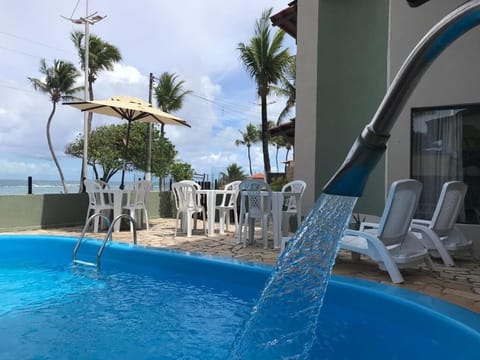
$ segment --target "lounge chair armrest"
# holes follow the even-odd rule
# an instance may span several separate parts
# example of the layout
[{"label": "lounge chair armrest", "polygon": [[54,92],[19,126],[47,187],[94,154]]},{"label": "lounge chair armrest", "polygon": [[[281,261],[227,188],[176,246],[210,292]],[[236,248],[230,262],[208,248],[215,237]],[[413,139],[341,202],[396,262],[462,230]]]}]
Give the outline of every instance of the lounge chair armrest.
[{"label": "lounge chair armrest", "polygon": [[417,219],[413,219],[412,222],[412,224],[414,224],[426,226],[428,227],[430,225],[431,221],[429,220]]},{"label": "lounge chair armrest", "polygon": [[344,235],[357,236],[362,236],[363,234],[362,232],[355,230],[350,229],[346,229],[344,233]]},{"label": "lounge chair armrest", "polygon": [[356,230],[347,229],[346,231],[345,229],[344,235],[349,236],[354,236],[361,237],[370,241],[376,244],[378,244],[382,242],[375,236],[366,232],[364,232]]},{"label": "lounge chair armrest", "polygon": [[379,225],[378,223],[368,222],[362,222],[360,225],[360,231],[364,231],[366,227],[367,228],[372,228],[376,229],[380,226]]}]

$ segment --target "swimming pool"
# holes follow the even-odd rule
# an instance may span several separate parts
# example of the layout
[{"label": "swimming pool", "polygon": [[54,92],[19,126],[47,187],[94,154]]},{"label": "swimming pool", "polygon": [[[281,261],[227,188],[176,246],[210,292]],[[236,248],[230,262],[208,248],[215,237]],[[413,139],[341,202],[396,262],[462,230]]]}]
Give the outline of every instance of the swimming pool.
[{"label": "swimming pool", "polygon": [[[77,238],[46,236],[4,236],[0,237],[0,358],[31,358],[54,359],[63,358],[182,359],[226,359],[237,334],[248,317],[272,270],[266,266],[174,251],[156,250],[127,244],[109,243],[103,255],[101,271],[71,264],[71,254]],[[333,276],[329,285],[311,358],[335,359],[446,358],[478,359],[480,344],[480,316],[456,306],[416,293],[374,283]],[[93,260],[101,242],[88,239],[79,250],[78,258]]]}]

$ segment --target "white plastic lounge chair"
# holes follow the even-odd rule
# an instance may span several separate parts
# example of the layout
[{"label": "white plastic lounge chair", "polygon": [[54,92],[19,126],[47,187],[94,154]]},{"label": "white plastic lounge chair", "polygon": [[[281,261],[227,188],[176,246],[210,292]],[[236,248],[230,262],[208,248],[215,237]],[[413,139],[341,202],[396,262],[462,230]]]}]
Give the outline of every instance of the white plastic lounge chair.
[{"label": "white plastic lounge chair", "polygon": [[[425,262],[431,267],[431,262],[427,251],[415,235],[408,230],[416,209],[422,188],[422,184],[416,180],[408,179],[394,182],[390,188],[383,213],[379,224],[362,223],[360,231],[352,230],[347,230],[341,242],[341,249],[350,251],[354,254],[362,254],[367,256],[378,263],[379,268],[388,272],[393,283],[400,283],[404,280],[398,268],[411,267]],[[366,231],[366,226],[374,226],[377,227]]]},{"label": "white plastic lounge chair", "polygon": [[[271,207],[272,191],[270,185],[263,180],[253,179],[246,179],[241,182],[239,186],[239,194],[241,198],[239,222],[238,235],[238,242],[243,244],[245,248],[247,241],[247,234],[243,234],[247,232],[253,237],[254,231],[255,220],[258,219],[261,221],[262,231],[262,235],[264,242],[264,248],[267,248],[268,242],[268,221],[271,216]],[[249,242],[253,242],[253,238],[249,238]]]},{"label": "white plastic lounge chair", "polygon": [[192,214],[202,213],[204,232],[206,236],[205,215],[205,211],[204,207],[199,204],[198,199],[196,187],[192,184],[181,182],[176,182],[178,183],[173,183],[172,188],[174,196],[176,209],[177,210],[174,237],[175,238],[177,233],[178,223],[180,215],[183,214],[186,222],[187,238],[192,236]]},{"label": "white plastic lounge chair", "polygon": [[421,235],[420,239],[423,244],[435,258],[440,256],[445,265],[450,266],[454,266],[454,262],[451,255],[471,249],[472,241],[466,239],[462,233],[455,224],[462,208],[463,202],[467,189],[467,185],[460,181],[452,181],[444,183],[436,206],[431,220],[413,219],[412,226],[412,231]]}]

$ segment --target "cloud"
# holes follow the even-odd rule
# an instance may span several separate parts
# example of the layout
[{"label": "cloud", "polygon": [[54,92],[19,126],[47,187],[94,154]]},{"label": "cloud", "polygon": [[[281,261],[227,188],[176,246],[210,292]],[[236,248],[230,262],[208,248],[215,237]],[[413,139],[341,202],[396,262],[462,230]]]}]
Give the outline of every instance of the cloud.
[{"label": "cloud", "polygon": [[99,83],[115,85],[130,84],[145,84],[146,79],[148,84],[148,78],[140,73],[138,69],[131,65],[115,64],[113,71],[105,72],[105,76],[103,78]]}]

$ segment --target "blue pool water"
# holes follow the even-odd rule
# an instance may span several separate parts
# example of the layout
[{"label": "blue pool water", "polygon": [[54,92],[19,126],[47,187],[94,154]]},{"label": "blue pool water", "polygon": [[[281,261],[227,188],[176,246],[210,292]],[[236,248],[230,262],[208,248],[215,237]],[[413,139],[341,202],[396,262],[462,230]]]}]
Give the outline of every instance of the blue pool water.
[{"label": "blue pool water", "polygon": [[[154,250],[122,244],[109,244],[104,252],[101,271],[71,265],[71,255],[76,239],[39,236],[6,236],[0,236],[0,348],[0,359],[118,358],[131,359],[227,359],[237,336],[259,297],[272,271],[270,267],[179,252]],[[334,276],[330,281],[311,353],[311,359],[392,359],[397,358],[478,359],[480,346],[480,316],[444,302],[397,288]],[[78,259],[93,260],[101,242],[89,240],[81,246]]]}]

